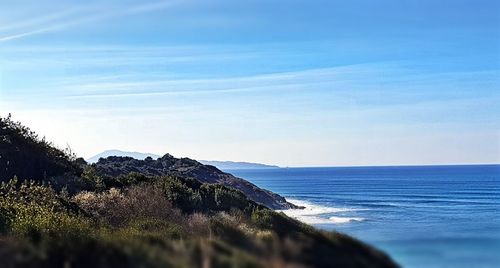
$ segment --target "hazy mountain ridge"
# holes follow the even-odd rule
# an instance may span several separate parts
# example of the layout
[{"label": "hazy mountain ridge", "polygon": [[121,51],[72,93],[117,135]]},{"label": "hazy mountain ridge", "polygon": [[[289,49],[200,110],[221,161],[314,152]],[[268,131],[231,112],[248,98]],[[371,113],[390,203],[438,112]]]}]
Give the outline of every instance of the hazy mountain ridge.
[{"label": "hazy mountain ridge", "polygon": [[281,168],[278,166],[274,165],[270,165],[258,163],[246,162],[225,161],[211,160],[199,160],[200,163],[207,165],[211,165],[223,170],[240,169],[262,169],[277,168]]}]

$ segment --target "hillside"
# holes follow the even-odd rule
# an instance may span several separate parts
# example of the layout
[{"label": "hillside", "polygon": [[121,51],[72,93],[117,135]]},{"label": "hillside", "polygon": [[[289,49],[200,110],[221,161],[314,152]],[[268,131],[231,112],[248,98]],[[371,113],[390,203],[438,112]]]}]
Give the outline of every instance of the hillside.
[{"label": "hillside", "polygon": [[134,172],[150,176],[177,176],[190,178],[194,178],[204,183],[217,183],[242,191],[249,199],[273,209],[285,209],[295,207],[294,205],[289,203],[282,197],[267,190],[262,189],[245,180],[221,171],[214,166],[204,165],[194,160],[187,158],[176,158],[168,154],[156,160],[147,157],[145,160],[140,160],[129,157],[114,157],[102,158],[96,163],[91,166],[96,169],[97,175],[115,178],[121,176]]},{"label": "hillside", "polygon": [[[178,159],[168,155],[156,160],[149,158],[139,160],[126,157],[108,157],[91,166],[55,148],[20,124],[1,118],[0,123],[0,157],[4,182],[0,185],[0,255],[3,267],[398,267],[387,255],[346,235],[334,232],[319,231],[251,200],[241,191],[214,182],[221,180],[235,180],[230,175],[190,159]],[[40,175],[33,181],[27,181],[23,174]],[[12,173],[18,177],[5,182]],[[201,182],[202,176],[208,183]]]},{"label": "hillside", "polygon": [[56,148],[50,143],[43,138],[38,137],[38,135],[18,122],[12,121],[10,117],[4,118],[0,118],[0,181],[8,180],[16,176],[28,179],[42,180],[63,175],[79,175],[82,171],[81,166],[77,163],[80,161],[73,161],[70,155]]}]

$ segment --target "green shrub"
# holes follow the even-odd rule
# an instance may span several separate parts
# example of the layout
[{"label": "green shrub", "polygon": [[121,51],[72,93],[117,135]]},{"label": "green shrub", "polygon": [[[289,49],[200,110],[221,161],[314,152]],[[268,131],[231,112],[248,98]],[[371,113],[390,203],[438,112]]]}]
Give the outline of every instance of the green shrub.
[{"label": "green shrub", "polygon": [[167,199],[172,202],[175,206],[179,208],[183,211],[189,213],[196,211],[199,211],[203,203],[200,193],[195,189],[188,187],[185,182],[180,179],[173,177],[165,177],[160,180],[160,185]]},{"label": "green shrub", "polygon": [[159,181],[160,186],[163,190],[167,198],[176,206],[186,213],[200,212],[207,213],[221,212],[222,211],[229,212],[232,210],[240,210],[250,214],[254,209],[263,207],[250,200],[241,192],[219,184],[211,184],[201,183],[193,179],[184,179],[173,177],[161,177]]},{"label": "green shrub", "polygon": [[19,184],[16,178],[6,183],[0,184],[0,219],[1,229],[4,233],[9,232],[18,235],[30,235],[36,233],[65,234],[77,234],[81,231],[87,231],[89,226],[86,220],[75,213],[75,208],[70,205],[70,203],[58,196],[53,189],[48,186],[41,185],[32,181]]},{"label": "green shrub", "polygon": [[98,175],[94,167],[90,166],[88,166],[83,169],[83,172],[81,176],[82,181],[86,182],[87,183],[93,187],[93,189],[100,190],[106,189],[105,188],[104,180],[102,177]]}]

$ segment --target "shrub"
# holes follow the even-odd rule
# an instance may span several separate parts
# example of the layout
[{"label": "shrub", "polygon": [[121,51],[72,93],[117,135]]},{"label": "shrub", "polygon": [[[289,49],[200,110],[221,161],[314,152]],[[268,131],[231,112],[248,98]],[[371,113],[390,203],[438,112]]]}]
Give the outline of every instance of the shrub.
[{"label": "shrub", "polygon": [[208,217],[203,214],[199,213],[195,213],[190,215],[189,215],[187,219],[187,227],[188,231],[190,234],[199,236],[204,237],[208,237],[210,233],[209,222],[210,221]]},{"label": "shrub", "polygon": [[7,210],[8,212],[6,216],[11,232],[18,235],[27,236],[37,236],[44,233],[57,236],[77,236],[88,231],[90,227],[87,221],[81,217],[62,212],[57,212],[49,208],[37,205],[33,203],[29,204],[13,203],[0,203],[3,211]]},{"label": "shrub", "polygon": [[23,236],[37,236],[42,234],[59,235],[71,234],[72,235],[77,235],[88,230],[89,226],[87,221],[77,214],[77,209],[68,202],[57,195],[53,189],[48,186],[38,184],[32,181],[28,182],[18,183],[17,179],[13,179],[7,183],[0,184],[0,218],[1,230],[5,233],[10,233]]},{"label": "shrub", "polygon": [[88,166],[83,169],[83,172],[81,176],[82,181],[93,186],[93,189],[102,190],[106,187],[105,186],[104,181],[102,177],[98,175],[94,167],[90,166]]},{"label": "shrub", "polygon": [[159,179],[159,184],[168,200],[169,200],[176,206],[186,213],[200,212],[207,213],[214,213],[223,211],[228,212],[232,210],[241,210],[249,215],[254,209],[263,207],[250,200],[241,192],[219,184],[213,184],[201,183],[193,179],[184,179],[173,177],[163,177]]},{"label": "shrub", "polygon": [[181,219],[181,214],[177,209],[173,208],[171,204],[163,194],[160,188],[153,185],[142,185],[140,186],[133,186],[125,190],[121,190],[114,188],[100,193],[90,192],[82,192],[75,196],[73,199],[82,209],[95,218],[103,221],[114,226],[119,226],[125,224],[131,220],[136,219],[143,219],[148,218],[175,221]]}]

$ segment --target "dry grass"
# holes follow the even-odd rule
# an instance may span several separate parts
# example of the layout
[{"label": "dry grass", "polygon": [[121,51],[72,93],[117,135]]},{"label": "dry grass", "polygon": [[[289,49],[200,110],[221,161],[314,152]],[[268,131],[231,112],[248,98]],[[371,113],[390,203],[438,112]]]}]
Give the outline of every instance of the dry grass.
[{"label": "dry grass", "polygon": [[76,195],[73,199],[84,211],[95,218],[99,219],[113,226],[120,226],[136,219],[142,219],[146,218],[153,219],[166,220],[178,223],[183,221],[183,217],[179,210],[174,208],[170,202],[165,197],[160,189],[152,185],[144,185],[140,186],[133,186],[123,191],[115,188],[100,193],[90,192],[82,192]]}]

